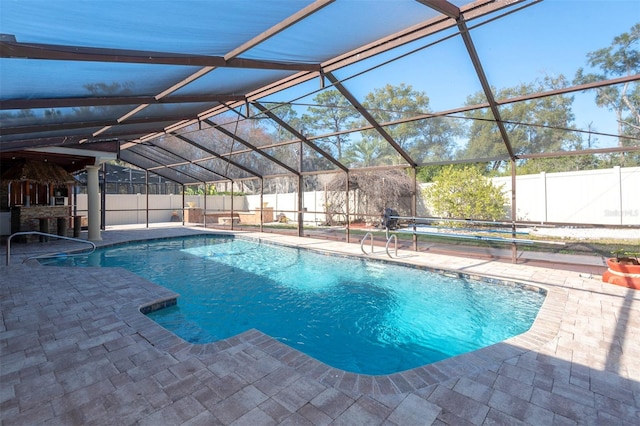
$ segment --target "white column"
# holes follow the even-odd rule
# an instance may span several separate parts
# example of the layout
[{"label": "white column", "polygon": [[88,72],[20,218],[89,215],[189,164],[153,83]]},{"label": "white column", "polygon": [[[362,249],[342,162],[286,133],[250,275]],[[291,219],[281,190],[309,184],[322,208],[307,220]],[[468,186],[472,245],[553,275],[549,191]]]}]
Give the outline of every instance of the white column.
[{"label": "white column", "polygon": [[88,217],[88,240],[93,241],[101,241],[100,216],[100,199],[99,184],[98,171],[101,167],[92,165],[93,166],[86,166],[87,173]]}]

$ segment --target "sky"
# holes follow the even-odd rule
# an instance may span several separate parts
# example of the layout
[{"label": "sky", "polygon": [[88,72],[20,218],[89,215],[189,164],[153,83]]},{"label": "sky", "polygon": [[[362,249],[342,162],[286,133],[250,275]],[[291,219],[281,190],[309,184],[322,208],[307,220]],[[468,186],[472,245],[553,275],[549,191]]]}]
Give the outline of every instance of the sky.
[{"label": "sky", "polygon": [[[499,87],[511,87],[541,79],[546,75],[555,76],[564,75],[571,83],[578,68],[587,66],[587,53],[610,46],[614,38],[624,32],[628,32],[634,24],[640,23],[640,0],[545,0],[489,24],[473,29],[471,35],[490,84]],[[410,83],[415,90],[424,91],[430,98],[431,110],[445,110],[461,105],[468,94],[478,92],[481,88],[461,41],[459,37],[428,49],[421,53],[399,61],[378,71],[369,72],[366,78],[356,78],[345,86],[361,97],[386,82],[393,84]],[[614,114],[595,105],[593,92],[575,94],[574,109],[576,126],[585,128],[590,122],[595,130],[607,133],[618,133]],[[600,147],[615,145],[617,141],[613,138],[600,137]]]}]

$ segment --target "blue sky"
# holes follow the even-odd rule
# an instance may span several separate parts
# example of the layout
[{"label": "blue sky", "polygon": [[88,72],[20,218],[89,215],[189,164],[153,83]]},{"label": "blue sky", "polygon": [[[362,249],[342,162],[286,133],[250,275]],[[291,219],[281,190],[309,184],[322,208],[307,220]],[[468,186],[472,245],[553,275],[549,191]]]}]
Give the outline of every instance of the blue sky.
[{"label": "blue sky", "polygon": [[[502,25],[490,26],[490,32],[495,31],[494,38],[504,40],[505,44],[504,50],[511,53],[515,60],[509,61],[508,66],[490,70],[495,73],[495,78],[505,86],[514,85],[521,81],[530,81],[545,74],[554,75],[562,74],[572,80],[578,67],[586,67],[587,56],[589,52],[610,46],[614,38],[624,32],[628,32],[634,24],[640,22],[640,0],[545,0],[505,19],[505,25],[520,33],[507,37],[501,37]],[[594,95],[590,94],[575,94],[574,112],[576,116],[576,126],[583,127],[591,121],[597,130],[612,133],[618,133],[614,115],[603,108],[598,108],[593,101]],[[493,53],[499,54],[501,49],[493,49]]]},{"label": "blue sky", "polygon": [[[546,75],[557,76],[562,74],[571,82],[577,69],[586,66],[588,53],[611,45],[614,37],[630,30],[632,26],[640,21],[640,0],[546,0],[472,31],[472,36],[490,84],[500,87],[511,87],[541,79]],[[410,83],[414,89],[426,92],[431,99],[431,110],[444,110],[461,105],[468,94],[480,91],[480,86],[460,40],[456,38],[428,49],[423,53],[398,61],[394,64],[347,83],[347,87],[355,93],[362,96],[387,82],[393,84]],[[585,128],[590,122],[595,130],[607,133],[618,133],[614,114],[595,105],[593,93],[576,93],[574,105],[575,126]],[[613,138],[599,137],[599,147],[615,145],[617,141]],[[446,65],[429,67],[430,63]]]}]

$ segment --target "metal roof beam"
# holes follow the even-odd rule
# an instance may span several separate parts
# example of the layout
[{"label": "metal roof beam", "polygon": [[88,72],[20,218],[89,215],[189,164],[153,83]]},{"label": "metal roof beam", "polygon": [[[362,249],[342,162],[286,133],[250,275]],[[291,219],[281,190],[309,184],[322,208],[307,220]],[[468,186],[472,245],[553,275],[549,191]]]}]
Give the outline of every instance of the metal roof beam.
[{"label": "metal roof beam", "polygon": [[[533,93],[512,98],[499,99],[495,101],[497,105],[507,105],[511,103],[523,102],[535,99],[587,90],[635,81],[640,81],[640,74],[621,77],[613,79],[594,82],[547,91]],[[450,116],[454,114],[489,108],[489,102],[484,102],[479,104],[465,106],[453,109],[415,115],[415,116],[403,118],[389,122],[378,123],[383,127],[400,124],[432,118]],[[340,131],[310,136],[306,137],[311,141],[324,138],[369,130],[373,129],[373,125],[369,125],[356,128]],[[589,132],[578,129],[561,129],[567,131],[588,133],[605,136],[620,137],[619,135],[597,132]],[[452,118],[471,119],[473,118],[456,117]],[[293,142],[284,142],[281,144],[287,144]],[[518,157],[524,158],[524,154]],[[532,124],[521,123],[527,125],[534,125]]]},{"label": "metal roof beam", "polygon": [[23,139],[11,141],[0,141],[0,153],[5,152],[17,151],[34,148],[43,147],[58,147],[77,146],[78,141],[82,138],[76,137],[54,136],[56,137],[49,137],[33,138],[25,140]]},{"label": "metal roof beam", "polygon": [[331,155],[318,146],[286,122],[258,102],[254,102],[253,105],[270,118],[275,121],[285,129],[321,155],[345,172],[349,172],[349,169]]},{"label": "metal roof beam", "polygon": [[625,147],[618,147],[600,148],[571,151],[550,152],[526,154],[519,156],[520,159],[548,158],[569,156],[588,155],[611,153],[640,152],[640,146],[627,146]]},{"label": "metal roof beam", "polygon": [[259,44],[276,35],[282,31],[302,20],[335,1],[336,0],[317,0],[309,5],[277,24],[233,50],[224,55],[224,60],[230,60],[236,57]]},{"label": "metal roof beam", "polygon": [[58,98],[20,99],[11,99],[0,101],[0,110],[50,108],[73,107],[102,106],[152,104],[202,103],[216,103],[242,101],[245,99],[244,95],[223,95],[170,96],[158,99],[153,96],[124,96],[102,97],[80,97]]},{"label": "metal roof beam", "polygon": [[148,171],[153,171],[153,173],[171,181],[179,184],[184,185],[185,183],[180,182],[171,177],[161,172],[162,169],[175,171],[196,180],[193,182],[202,182],[195,177],[183,172],[177,171],[166,166],[140,153],[133,151],[128,151],[128,153],[142,158],[158,165],[150,168],[147,168],[134,160],[123,158],[119,154],[119,159],[128,163],[136,166]]},{"label": "metal roof beam", "polygon": [[[168,149],[167,148],[152,144],[153,147],[158,150],[163,151],[178,158],[183,160],[183,163],[169,164],[165,165],[171,168],[178,167],[184,165],[194,165],[203,169],[208,172],[221,177],[225,179],[232,180],[231,178],[222,174],[212,170],[198,163],[197,161],[191,160]],[[136,152],[135,150],[132,152]]]},{"label": "metal roof beam", "polygon": [[460,9],[456,6],[444,0],[416,0],[419,2],[445,15],[450,18],[457,20],[460,16]]},{"label": "metal roof beam", "polygon": [[61,45],[25,43],[6,41],[0,41],[0,57],[5,58],[35,59],[42,60],[87,61],[109,63],[130,63],[208,67],[222,67],[256,69],[286,70],[293,71],[319,71],[319,64],[301,63],[288,63],[276,61],[259,60],[217,56],[195,55],[121,49],[114,49]]},{"label": "metal roof beam", "polygon": [[[69,123],[57,123],[36,125],[4,127],[0,128],[0,135],[10,135],[34,133],[38,132],[77,129],[106,126],[115,126],[122,123],[120,120],[111,120],[81,122]],[[169,116],[167,117],[148,117],[132,119],[127,120],[125,124],[132,124],[155,123],[170,122],[174,123],[183,120],[188,120],[192,118],[191,116]]]},{"label": "metal roof beam", "polygon": [[[224,60],[229,61],[236,58],[241,54],[272,37],[287,28],[328,5],[336,0],[316,0],[316,1],[272,27],[268,30],[257,36],[233,50],[224,55]],[[156,95],[157,99],[163,98],[189,84],[216,69],[216,66],[205,66],[192,74]],[[146,104],[140,105],[144,108]],[[300,71],[303,72],[310,72],[308,71]]]},{"label": "metal roof beam", "polygon": [[201,145],[182,135],[173,133],[169,136],[175,137],[199,149],[204,151],[213,156],[221,160],[226,162],[231,165],[240,169],[258,178],[262,178],[262,175],[220,154],[208,148]]},{"label": "metal roof beam", "polygon": [[[321,64],[322,68],[321,73],[333,71],[347,66],[439,32],[455,25],[455,21],[445,16],[439,16],[393,34],[329,60]],[[254,101],[319,77],[319,73],[304,71],[265,86],[246,94],[247,101]],[[468,18],[482,16],[528,0],[479,0],[461,8],[461,12]],[[229,105],[221,105],[202,112],[199,117],[203,119],[212,117],[229,110]],[[152,132],[144,138],[151,139],[161,134]],[[230,106],[235,107],[241,106],[241,102],[237,102]],[[167,90],[168,94],[182,86]],[[317,7],[324,7],[322,4]]]},{"label": "metal roof beam", "polygon": [[221,132],[235,140],[253,151],[278,165],[293,174],[299,177],[300,172],[290,167],[274,157],[264,152],[252,144],[248,142],[221,126],[208,119],[203,121],[208,124],[217,130]]},{"label": "metal roof beam", "polygon": [[410,166],[415,167],[417,164],[411,157],[389,134],[375,119],[363,105],[346,89],[332,73],[326,73],[326,77],[330,80],[332,84],[354,107],[373,127],[405,160]]},{"label": "metal roof beam", "polygon": [[[393,34],[329,60],[321,64],[323,72],[329,72],[342,68],[415,41],[455,26],[455,21],[445,16],[438,16]],[[479,0],[462,7],[461,11],[467,19],[476,18],[530,0]],[[304,82],[317,78],[319,74],[310,72],[301,72],[247,94],[249,101],[256,100]],[[208,116],[215,115],[213,110]]]},{"label": "metal roof beam", "polygon": [[489,104],[490,109],[495,119],[496,123],[504,144],[508,152],[511,159],[516,159],[517,157],[514,152],[510,139],[501,117],[494,95],[483,68],[474,44],[464,19],[458,18],[457,23],[461,35],[485,95]]},{"label": "metal roof beam", "polygon": [[[558,89],[524,95],[512,98],[508,98],[500,99],[495,101],[497,105],[507,105],[512,103],[521,102],[547,97],[604,87],[636,81],[640,81],[640,74],[636,74],[631,76],[626,76],[614,79],[594,82]],[[490,107],[488,101],[483,103],[465,106],[448,110],[420,114],[410,117],[403,118],[389,122],[379,123],[384,127],[432,118],[451,116],[452,114],[461,113],[482,109]],[[363,131],[372,129],[374,127],[370,125],[341,131],[309,136],[310,140],[320,139],[335,136]],[[606,136],[621,137],[619,135],[595,132],[588,132],[588,133]],[[564,129],[577,132],[585,132],[578,129]],[[453,117],[457,118],[467,119],[463,117]]]}]

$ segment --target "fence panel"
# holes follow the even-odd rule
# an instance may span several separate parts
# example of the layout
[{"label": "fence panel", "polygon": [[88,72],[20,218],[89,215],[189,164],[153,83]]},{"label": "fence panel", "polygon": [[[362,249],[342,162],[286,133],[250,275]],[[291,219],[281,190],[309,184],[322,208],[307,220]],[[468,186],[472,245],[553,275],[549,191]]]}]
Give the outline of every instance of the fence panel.
[{"label": "fence panel", "polygon": [[[626,225],[640,226],[640,167],[628,168],[616,167],[609,169],[517,176],[516,219],[543,223],[553,222],[583,224]],[[146,223],[146,194],[107,194],[106,199],[106,225],[141,224]],[[168,222],[176,215],[182,221],[182,194],[158,195],[149,195],[149,223]],[[261,201],[274,210],[274,219],[282,212],[289,220],[297,221],[297,194],[265,194]],[[325,191],[305,192],[303,197],[304,221],[310,223],[323,223],[327,220],[323,213],[326,200]],[[233,209],[238,212],[259,210],[261,199],[259,195],[233,196]],[[231,196],[227,195],[206,196],[206,211],[231,211]],[[495,184],[502,185],[505,193],[505,209],[510,216],[510,203],[511,177],[493,178]],[[204,195],[185,196],[186,207],[205,208]],[[87,200],[86,194],[78,194],[78,213],[86,216]]]}]

